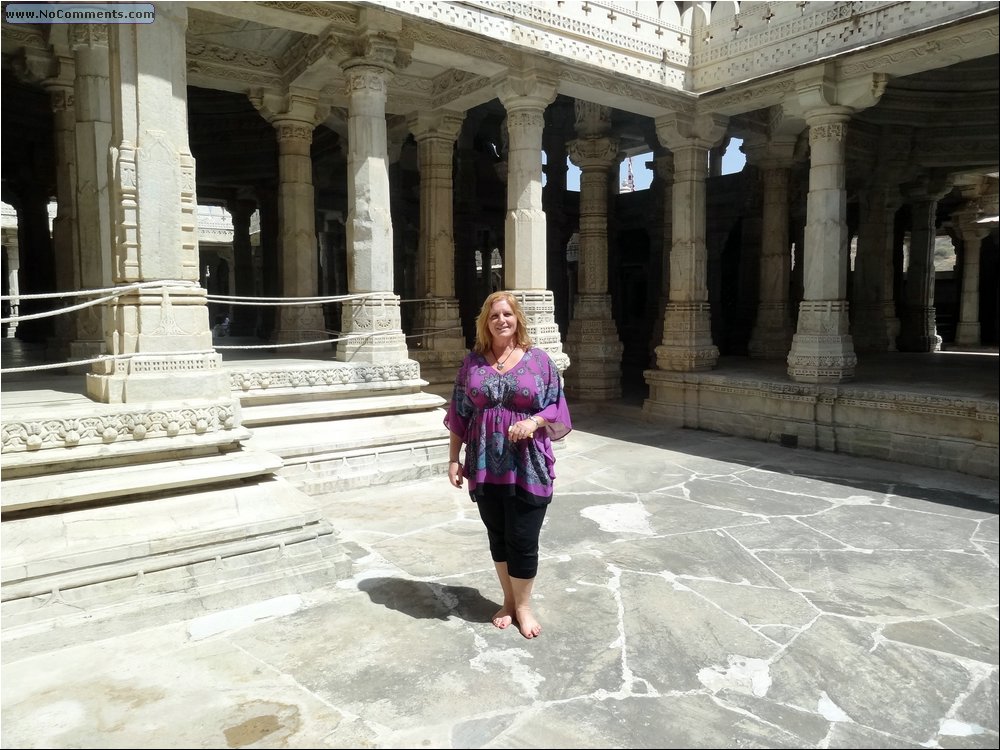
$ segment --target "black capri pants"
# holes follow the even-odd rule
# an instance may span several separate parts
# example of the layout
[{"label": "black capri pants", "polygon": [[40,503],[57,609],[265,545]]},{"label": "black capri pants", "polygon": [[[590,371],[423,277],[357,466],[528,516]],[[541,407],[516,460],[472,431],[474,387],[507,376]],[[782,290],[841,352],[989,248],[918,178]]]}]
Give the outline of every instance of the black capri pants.
[{"label": "black capri pants", "polygon": [[512,492],[508,485],[480,485],[474,497],[481,517],[487,530],[491,555],[494,562],[506,562],[509,576],[517,578],[530,579],[536,577],[538,565],[539,535],[548,504],[539,505],[527,502]]}]

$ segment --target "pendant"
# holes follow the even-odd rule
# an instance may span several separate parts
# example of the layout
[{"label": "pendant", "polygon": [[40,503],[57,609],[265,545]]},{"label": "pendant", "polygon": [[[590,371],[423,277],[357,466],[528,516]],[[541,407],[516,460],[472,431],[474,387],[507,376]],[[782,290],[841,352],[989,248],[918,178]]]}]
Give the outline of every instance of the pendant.
[{"label": "pendant", "polygon": [[498,370],[502,370],[504,367],[503,363],[497,363],[496,366]]}]

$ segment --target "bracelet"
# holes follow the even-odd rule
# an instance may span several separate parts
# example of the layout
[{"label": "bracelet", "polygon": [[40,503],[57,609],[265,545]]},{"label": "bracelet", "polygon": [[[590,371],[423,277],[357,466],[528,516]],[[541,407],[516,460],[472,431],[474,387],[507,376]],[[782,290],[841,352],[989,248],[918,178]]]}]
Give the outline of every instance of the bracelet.
[{"label": "bracelet", "polygon": [[529,416],[527,419],[531,420],[534,423],[536,427],[537,428],[541,426],[541,424],[538,419],[534,416]]}]

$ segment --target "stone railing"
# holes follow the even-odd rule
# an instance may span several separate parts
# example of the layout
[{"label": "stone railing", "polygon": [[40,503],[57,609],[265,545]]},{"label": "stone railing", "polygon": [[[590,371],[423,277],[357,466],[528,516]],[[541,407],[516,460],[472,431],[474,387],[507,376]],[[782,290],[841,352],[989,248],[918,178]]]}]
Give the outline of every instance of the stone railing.
[{"label": "stone railing", "polygon": [[727,4],[717,3],[710,24],[697,30],[693,39],[693,91],[703,92],[826,58],[847,51],[921,32],[981,13],[996,12],[996,2],[951,2],[942,0],[925,2],[872,1],[860,2],[773,2],[743,3],[738,14],[725,11]]},{"label": "stone railing", "polygon": [[502,2],[494,0],[469,0],[462,2],[443,2],[428,0],[379,0],[377,4],[406,15],[433,21],[456,30],[462,30],[508,45],[530,49],[572,62],[613,70],[638,79],[683,90],[690,62],[691,46],[690,32],[682,25],[674,3],[633,2],[631,10],[622,3],[592,2]]},{"label": "stone railing", "polygon": [[425,0],[377,0],[385,8],[492,39],[504,45],[536,50],[553,58],[612,70],[627,76],[681,90],[701,93],[857,49],[924,31],[982,13],[996,12],[996,2],[932,0],[917,2],[882,0],[846,2],[797,2],[715,3],[708,19],[697,6],[680,15],[676,3],[647,0],[628,2],[527,2],[496,0],[467,0],[448,2]]}]

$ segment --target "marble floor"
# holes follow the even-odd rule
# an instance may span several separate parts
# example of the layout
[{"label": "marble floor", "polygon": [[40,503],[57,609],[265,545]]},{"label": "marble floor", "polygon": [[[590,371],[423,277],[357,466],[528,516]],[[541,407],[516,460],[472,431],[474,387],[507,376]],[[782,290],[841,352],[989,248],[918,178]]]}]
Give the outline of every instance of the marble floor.
[{"label": "marble floor", "polygon": [[996,748],[998,743],[998,486],[991,480],[700,432],[659,427],[597,410],[580,410],[573,431],[557,452],[557,494],[545,521],[535,605],[544,632],[535,640],[490,624],[500,596],[475,506],[443,476],[317,497],[353,564],[351,575],[308,590],[96,640],[82,640],[69,627],[42,650],[3,633],[0,742],[3,748],[512,748],[788,747],[793,748]]}]

